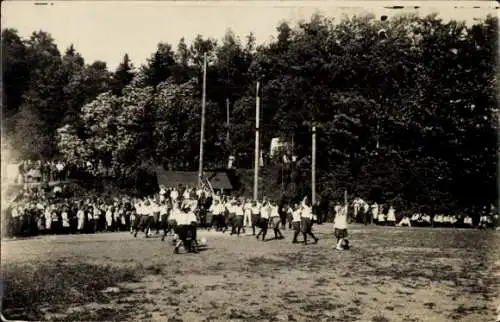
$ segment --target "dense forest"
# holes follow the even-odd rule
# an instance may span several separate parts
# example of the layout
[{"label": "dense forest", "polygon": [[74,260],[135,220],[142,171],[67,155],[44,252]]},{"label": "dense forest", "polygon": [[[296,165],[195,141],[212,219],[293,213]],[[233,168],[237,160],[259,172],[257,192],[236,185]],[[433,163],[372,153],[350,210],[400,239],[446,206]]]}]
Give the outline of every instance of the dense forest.
[{"label": "dense forest", "polygon": [[[265,45],[257,46],[253,34],[241,39],[230,31],[219,41],[198,35],[190,46],[182,38],[177,45],[160,42],[145,65],[135,67],[126,53],[116,71],[109,71],[104,61],[86,62],[73,45],[61,53],[48,32],[36,31],[27,39],[22,39],[14,29],[2,30],[2,60],[4,76],[3,116],[4,138],[21,159],[63,159],[75,166],[92,161],[95,176],[115,177],[117,184],[127,178],[137,177],[155,165],[177,170],[196,170],[198,165],[203,55],[208,54],[205,164],[207,169],[226,166],[229,155],[235,155],[237,168],[248,169],[253,167],[256,82],[261,81],[261,148],[268,152],[271,139],[276,136],[293,142],[293,151],[299,162],[283,164],[279,157],[266,163],[264,172],[270,178],[264,187],[289,196],[310,191],[311,124],[317,124],[317,163],[318,193],[325,197],[341,198],[344,189],[367,200],[444,211],[471,209],[497,203],[497,99],[496,68],[498,21],[494,16],[469,26],[462,22],[441,20],[435,15],[423,17],[409,15],[380,19],[368,16],[347,18],[340,22],[316,15],[295,27],[284,22],[277,26],[277,37]],[[226,125],[226,105],[229,101],[231,123]]]}]

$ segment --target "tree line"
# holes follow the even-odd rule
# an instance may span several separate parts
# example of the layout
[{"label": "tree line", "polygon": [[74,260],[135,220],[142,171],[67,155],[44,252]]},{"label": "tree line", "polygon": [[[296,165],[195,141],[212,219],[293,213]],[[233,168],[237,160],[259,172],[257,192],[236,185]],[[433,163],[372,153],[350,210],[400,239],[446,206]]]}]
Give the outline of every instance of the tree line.
[{"label": "tree line", "polygon": [[[317,124],[317,190],[324,198],[341,198],[344,190],[369,200],[433,211],[471,210],[495,203],[497,195],[496,169],[498,120],[496,80],[497,18],[490,16],[470,26],[458,21],[443,21],[436,16],[403,15],[387,19],[376,19],[372,16],[350,17],[338,22],[315,14],[311,19],[293,27],[284,22],[277,26],[277,37],[267,44],[258,46],[252,33],[242,40],[229,30],[220,41],[198,35],[190,46],[182,38],[175,49],[171,44],[160,42],[145,64],[135,67],[126,53],[116,71],[109,71],[105,62],[97,61],[88,64],[72,45],[62,55],[49,33],[36,30],[29,39],[21,39],[16,30],[4,28],[2,35],[4,78],[3,124],[8,141],[22,158],[63,158],[72,164],[95,163],[94,175],[135,182],[154,165],[177,170],[196,170],[198,165],[203,55],[208,55],[205,160],[206,168],[224,167],[230,155],[235,155],[237,168],[253,168],[256,82],[261,82],[261,141],[263,150],[268,152],[271,139],[276,136],[293,142],[293,151],[281,152],[297,155],[299,162],[283,164],[279,157],[266,164],[264,190],[290,196],[310,192],[311,126]],[[229,102],[230,124],[226,125],[226,109]]]}]

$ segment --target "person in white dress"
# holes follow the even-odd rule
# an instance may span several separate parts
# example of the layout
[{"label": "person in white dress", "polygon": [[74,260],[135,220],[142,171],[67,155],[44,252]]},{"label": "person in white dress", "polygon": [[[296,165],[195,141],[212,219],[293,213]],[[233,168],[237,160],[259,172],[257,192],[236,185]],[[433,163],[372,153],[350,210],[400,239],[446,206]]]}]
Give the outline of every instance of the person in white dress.
[{"label": "person in white dress", "polygon": [[464,226],[467,228],[472,228],[473,226],[473,220],[471,216],[467,215],[466,215],[463,222],[464,222]]},{"label": "person in white dress", "polygon": [[78,208],[77,215],[77,229],[78,233],[82,233],[84,229],[85,219],[85,213],[83,209],[83,205],[81,203]]},{"label": "person in white dress", "polygon": [[382,205],[381,204],[378,210],[378,214],[377,221],[378,225],[386,226],[386,215],[384,213],[384,206]]},{"label": "person in white dress", "polygon": [[52,231],[52,213],[53,205],[49,205],[45,210],[44,217],[45,215],[45,230],[47,233],[51,233]]},{"label": "person in white dress", "polygon": [[252,204],[250,199],[248,197],[243,204],[244,216],[244,225],[246,228],[250,228],[252,225],[252,218],[251,220],[252,214]]},{"label": "person in white dress", "polygon": [[393,206],[390,206],[390,207],[387,214],[387,224],[390,226],[395,226],[396,222],[396,217],[395,210]]},{"label": "person in white dress", "polygon": [[113,208],[112,206],[108,206],[106,212],[105,216],[106,222],[106,231],[112,231],[114,227],[113,226]]},{"label": "person in white dress", "polygon": [[176,202],[178,200],[179,194],[179,193],[176,188],[175,189],[174,187],[170,193],[170,197],[172,201],[172,202]]}]

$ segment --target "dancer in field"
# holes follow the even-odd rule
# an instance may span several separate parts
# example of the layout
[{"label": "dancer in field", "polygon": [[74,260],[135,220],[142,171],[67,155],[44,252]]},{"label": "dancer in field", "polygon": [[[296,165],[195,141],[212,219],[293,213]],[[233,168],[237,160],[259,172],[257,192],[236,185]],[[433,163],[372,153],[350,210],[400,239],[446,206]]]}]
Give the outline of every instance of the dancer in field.
[{"label": "dancer in field", "polygon": [[270,213],[270,220],[272,228],[273,228],[275,239],[284,239],[284,238],[280,230],[280,225],[282,225],[282,220],[281,216],[279,212],[279,208],[276,202],[272,201],[274,202],[271,202]]},{"label": "dancer in field", "polygon": [[192,210],[188,206],[179,212],[176,219],[177,223],[177,227],[176,231],[178,236],[179,236],[179,240],[175,246],[174,253],[179,253],[180,246],[182,246],[187,250],[185,251],[196,253],[197,251],[194,246],[196,243],[196,228],[197,220],[196,216]]},{"label": "dancer in field", "polygon": [[243,229],[243,233],[245,233],[244,226],[244,209],[241,201],[237,201],[235,205],[234,204],[233,209],[235,216],[233,220],[234,222],[234,226],[235,232],[239,238],[241,230]]},{"label": "dancer in field", "polygon": [[334,234],[337,239],[336,247],[335,245],[334,247],[338,250],[345,250],[342,246],[348,235],[347,230],[347,224],[348,226],[347,219],[348,211],[347,206],[341,209],[336,215],[334,221]]},{"label": "dancer in field", "polygon": [[305,197],[302,203],[301,220],[301,228],[303,235],[304,240],[304,244],[307,245],[307,235],[311,236],[314,240],[314,244],[317,244],[319,240],[312,232],[312,219],[313,217],[312,210],[309,199]]},{"label": "dancer in field", "polygon": [[260,205],[261,204],[256,201],[253,201],[251,209],[251,219],[252,235],[255,236],[255,228],[258,227],[260,220],[260,213],[261,209]]},{"label": "dancer in field", "polygon": [[260,230],[256,237],[258,240],[260,236],[262,233],[262,240],[264,241],[266,236],[269,224],[270,210],[271,210],[270,205],[268,201],[264,201],[262,206],[260,210],[260,214],[259,225]]},{"label": "dancer in field", "polygon": [[298,204],[295,204],[293,208],[291,224],[294,232],[292,243],[298,243],[297,238],[299,235],[301,231],[301,206],[300,208]]}]

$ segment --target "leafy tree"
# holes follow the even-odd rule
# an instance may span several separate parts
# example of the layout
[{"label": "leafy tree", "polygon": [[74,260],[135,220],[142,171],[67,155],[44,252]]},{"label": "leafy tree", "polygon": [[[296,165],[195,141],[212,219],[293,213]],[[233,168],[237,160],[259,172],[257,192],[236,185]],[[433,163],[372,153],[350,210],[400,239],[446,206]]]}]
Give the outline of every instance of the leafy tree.
[{"label": "leafy tree", "polygon": [[[98,161],[117,178],[133,178],[152,162],[176,169],[195,170],[198,164],[203,54],[208,53],[205,143],[205,164],[207,168],[225,164],[230,153],[235,154],[237,167],[251,169],[254,161],[255,83],[260,80],[261,116],[261,149],[266,152],[272,138],[279,137],[293,142],[293,151],[299,160],[285,164],[278,159],[267,162],[261,172],[263,193],[291,199],[310,193],[311,159],[311,126],[317,125],[317,190],[320,196],[333,200],[342,199],[344,189],[370,201],[393,203],[417,209],[421,207],[432,213],[479,208],[496,200],[497,192],[496,175],[498,119],[496,78],[497,18],[491,16],[471,27],[456,21],[444,22],[435,15],[423,17],[404,15],[378,21],[372,15],[344,19],[337,23],[317,15],[293,28],[286,21],[277,26],[278,37],[268,44],[256,46],[252,33],[243,42],[229,30],[220,42],[198,35],[190,47],[181,38],[175,52],[168,44],[160,44],[147,63],[135,73],[127,55],[112,78],[101,61],[85,67],[82,59],[71,47],[62,58],[49,34],[39,31],[23,44],[14,31],[4,31],[3,49],[12,85],[6,89],[11,135],[23,153],[51,156],[58,151],[71,160],[86,159]],[[230,100],[231,126],[226,128],[226,99]],[[38,134],[32,142],[25,140],[27,128]],[[227,129],[233,142],[224,142]],[[18,75],[12,72],[18,66],[24,73]],[[56,128],[60,128],[57,139],[53,140]]]},{"label": "leafy tree", "polygon": [[156,87],[160,83],[168,79],[173,74],[175,65],[176,63],[175,59],[175,55],[170,45],[166,43],[159,43],[156,52],[149,58],[147,63],[144,67],[144,73],[147,79],[145,83],[149,86]]},{"label": "leafy tree", "polygon": [[2,60],[4,87],[3,104],[4,108],[2,117],[4,118],[9,117],[16,113],[21,105],[23,92],[25,91],[28,86],[29,80],[29,71],[27,59],[27,50],[25,44],[19,36],[17,30],[13,29],[4,29],[2,32]]},{"label": "leafy tree", "polygon": [[125,54],[122,61],[115,71],[113,75],[112,82],[112,91],[114,95],[120,96],[123,89],[131,82],[135,75],[134,71],[134,67],[132,63],[129,58],[128,54]]}]

